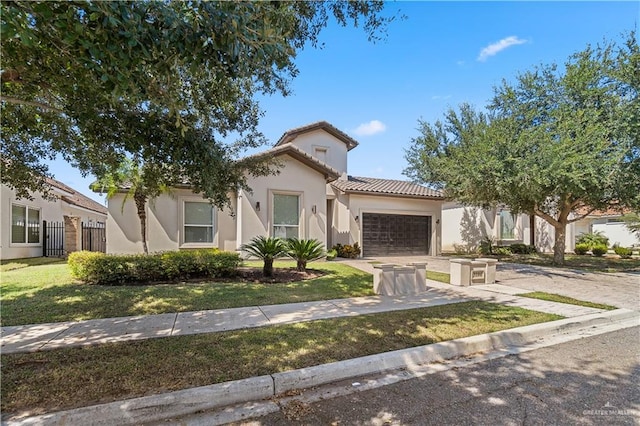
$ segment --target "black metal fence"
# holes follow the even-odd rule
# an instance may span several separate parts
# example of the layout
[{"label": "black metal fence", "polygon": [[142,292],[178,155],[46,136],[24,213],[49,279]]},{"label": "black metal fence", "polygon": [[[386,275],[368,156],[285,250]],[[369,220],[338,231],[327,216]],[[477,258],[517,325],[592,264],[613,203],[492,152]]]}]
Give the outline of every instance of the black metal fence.
[{"label": "black metal fence", "polygon": [[43,257],[64,257],[64,222],[51,222],[43,221]]},{"label": "black metal fence", "polygon": [[82,242],[82,250],[101,252],[106,253],[106,229],[104,223],[92,223],[86,224],[81,222]]}]

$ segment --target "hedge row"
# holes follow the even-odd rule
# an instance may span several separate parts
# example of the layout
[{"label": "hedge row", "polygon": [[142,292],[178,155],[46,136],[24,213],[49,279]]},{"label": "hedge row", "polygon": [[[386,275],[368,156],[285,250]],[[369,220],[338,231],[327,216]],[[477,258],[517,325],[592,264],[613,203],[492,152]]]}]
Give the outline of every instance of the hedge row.
[{"label": "hedge row", "polygon": [[139,254],[131,255],[115,255],[84,251],[70,253],[68,261],[72,276],[88,284],[113,285],[120,285],[130,283],[142,283],[146,282],[182,280],[192,278],[203,278],[232,276],[241,262],[239,253],[221,251],[214,249],[200,249],[196,250],[163,252],[146,255]]}]

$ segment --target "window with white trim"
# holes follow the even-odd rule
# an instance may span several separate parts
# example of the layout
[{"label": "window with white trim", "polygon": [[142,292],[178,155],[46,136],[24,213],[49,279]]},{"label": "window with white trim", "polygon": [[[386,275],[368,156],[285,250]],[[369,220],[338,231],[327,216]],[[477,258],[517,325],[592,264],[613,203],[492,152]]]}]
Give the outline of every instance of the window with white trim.
[{"label": "window with white trim", "polygon": [[511,240],[515,239],[515,218],[513,214],[509,211],[504,211],[504,210],[500,212],[500,240]]},{"label": "window with white trim", "polygon": [[273,194],[273,236],[275,237],[286,238],[299,237],[299,222],[300,220],[299,195],[281,194]]},{"label": "window with white trim", "polygon": [[11,243],[18,244],[40,244],[40,210],[38,209],[22,205],[12,204],[11,217]]},{"label": "window with white trim", "polygon": [[199,244],[209,244],[213,243],[214,231],[214,207],[208,202],[185,201],[183,213],[183,242],[186,244],[192,243]]}]

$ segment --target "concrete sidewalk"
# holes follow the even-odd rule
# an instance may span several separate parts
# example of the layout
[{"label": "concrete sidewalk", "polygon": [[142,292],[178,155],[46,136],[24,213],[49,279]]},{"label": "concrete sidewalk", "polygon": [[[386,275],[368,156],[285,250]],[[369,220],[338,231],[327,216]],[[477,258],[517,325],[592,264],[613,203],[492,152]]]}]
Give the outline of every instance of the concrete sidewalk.
[{"label": "concrete sidewalk", "polygon": [[474,300],[481,300],[561,315],[568,318],[602,312],[598,309],[577,306],[520,297],[513,295],[525,291],[511,287],[495,285],[477,287],[458,287],[434,281],[428,280],[428,291],[421,294],[391,297],[387,296],[361,297],[289,304],[257,306],[193,312],[171,313],[156,315],[113,318],[82,321],[1,327],[0,347],[3,354],[8,354],[96,344],[216,332],[324,319],[428,307]]}]

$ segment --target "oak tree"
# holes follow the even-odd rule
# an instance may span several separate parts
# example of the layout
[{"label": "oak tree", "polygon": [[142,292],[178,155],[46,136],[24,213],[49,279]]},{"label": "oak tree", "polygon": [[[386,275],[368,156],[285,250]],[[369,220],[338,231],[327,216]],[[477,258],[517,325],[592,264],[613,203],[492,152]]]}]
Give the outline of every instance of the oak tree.
[{"label": "oak tree", "polygon": [[629,34],[622,46],[610,41],[598,47],[589,47],[571,56],[563,67],[544,65],[518,75],[514,82],[503,81],[495,90],[494,96],[484,113],[464,104],[457,110],[449,110],[444,119],[433,124],[420,122],[420,136],[414,139],[406,154],[409,165],[405,173],[416,180],[442,188],[448,197],[467,205],[493,207],[502,204],[508,206],[513,213],[525,213],[542,218],[555,229],[554,263],[562,264],[564,260],[566,226],[597,209],[635,207],[640,204],[640,50],[634,34]]}]

